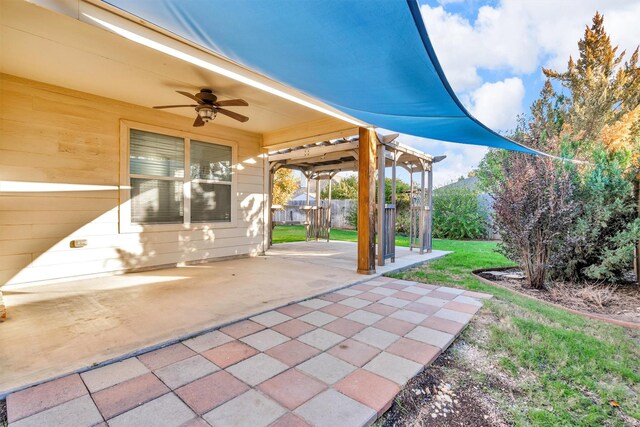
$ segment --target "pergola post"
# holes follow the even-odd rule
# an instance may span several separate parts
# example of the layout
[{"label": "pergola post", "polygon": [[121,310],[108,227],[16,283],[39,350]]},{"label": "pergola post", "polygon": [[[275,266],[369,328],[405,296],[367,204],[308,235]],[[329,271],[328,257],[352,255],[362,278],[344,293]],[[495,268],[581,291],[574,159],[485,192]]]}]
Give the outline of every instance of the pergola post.
[{"label": "pergola post", "polygon": [[377,137],[375,131],[369,128],[359,128],[358,165],[358,259],[357,272],[361,274],[375,274],[375,165],[377,142]]},{"label": "pergola post", "polygon": [[315,240],[318,241],[319,239],[320,215],[320,206],[321,202],[320,197],[320,179],[319,175],[316,175],[316,207],[314,215],[315,217],[315,222],[316,226],[315,231]]},{"label": "pergola post", "polygon": [[379,144],[377,148],[378,170],[378,183],[377,206],[377,250],[378,266],[385,266],[385,248],[387,236],[385,226],[385,158],[386,148],[384,144]]},{"label": "pergola post", "polygon": [[413,249],[414,235],[413,236],[414,226],[414,218],[413,214],[414,208],[414,197],[413,182],[413,178],[414,172],[412,166],[409,170],[410,180],[410,208],[409,217],[410,215],[409,224],[410,224],[409,231],[409,235],[410,251],[414,250]]},{"label": "pergola post", "polygon": [[428,190],[427,188],[429,202],[428,207],[428,222],[427,226],[428,232],[428,253],[432,252],[432,248],[433,220],[433,172],[432,174],[433,163],[429,164],[428,179]]},{"label": "pergola post", "polygon": [[332,202],[332,179],[334,175],[333,174],[329,174],[328,193],[328,203],[327,210],[328,208],[327,219],[327,242],[331,241],[330,240],[331,224]]},{"label": "pergola post", "polygon": [[306,216],[305,235],[305,241],[309,241],[309,231],[311,220],[311,211],[309,207],[310,198],[311,172],[305,173],[306,181],[306,195],[305,212]]},{"label": "pergola post", "polygon": [[391,196],[392,198],[391,203],[393,204],[394,212],[392,220],[392,226],[390,227],[390,231],[391,235],[387,236],[388,239],[391,239],[391,243],[393,248],[393,255],[391,258],[391,262],[394,263],[395,261],[395,247],[396,229],[397,211],[396,188],[396,177],[397,159],[398,155],[397,151],[393,151],[392,177],[392,187]]},{"label": "pergola post", "polygon": [[419,240],[420,254],[424,253],[425,224],[425,170],[425,166],[422,162],[421,177],[421,190],[419,218]]},{"label": "pergola post", "polygon": [[267,194],[268,202],[268,236],[267,249],[273,245],[273,227],[274,229],[273,218],[274,214],[273,207],[273,194],[274,178],[275,172],[274,168],[270,167],[269,169],[268,186],[268,196]]}]

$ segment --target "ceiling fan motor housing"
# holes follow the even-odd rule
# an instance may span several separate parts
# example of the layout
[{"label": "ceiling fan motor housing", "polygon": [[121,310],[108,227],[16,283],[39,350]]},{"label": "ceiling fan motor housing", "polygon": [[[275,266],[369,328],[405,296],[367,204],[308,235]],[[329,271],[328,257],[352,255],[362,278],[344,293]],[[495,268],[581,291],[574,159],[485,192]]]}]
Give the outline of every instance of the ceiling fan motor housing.
[{"label": "ceiling fan motor housing", "polygon": [[217,96],[213,94],[212,90],[210,89],[202,89],[201,88],[200,93],[196,94],[196,97],[200,98],[202,101],[208,104],[214,104],[217,100]]}]

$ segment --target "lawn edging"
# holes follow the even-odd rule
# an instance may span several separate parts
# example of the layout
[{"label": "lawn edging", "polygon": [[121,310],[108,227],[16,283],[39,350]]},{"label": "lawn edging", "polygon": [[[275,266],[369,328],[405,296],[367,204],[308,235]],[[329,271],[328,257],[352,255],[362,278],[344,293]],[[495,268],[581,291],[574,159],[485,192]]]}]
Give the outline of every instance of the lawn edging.
[{"label": "lawn edging", "polygon": [[612,324],[632,329],[636,329],[640,330],[640,323],[630,322],[614,319],[601,315],[581,311],[565,307],[559,304],[539,299],[535,297],[512,288],[487,279],[478,274],[489,271],[500,271],[514,268],[513,266],[509,267],[486,268],[473,270],[472,273],[475,278],[486,284],[494,286],[517,294],[526,298],[540,302],[562,310],[588,318],[598,320]]}]

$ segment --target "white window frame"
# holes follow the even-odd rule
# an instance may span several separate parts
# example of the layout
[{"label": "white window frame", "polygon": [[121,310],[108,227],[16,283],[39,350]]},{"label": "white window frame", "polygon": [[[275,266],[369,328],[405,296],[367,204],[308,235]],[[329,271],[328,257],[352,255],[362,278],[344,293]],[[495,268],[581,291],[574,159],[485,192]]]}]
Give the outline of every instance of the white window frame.
[{"label": "white window frame", "polygon": [[[120,172],[119,229],[120,233],[138,233],[144,231],[169,231],[233,228],[237,227],[237,209],[238,205],[237,184],[237,142],[231,140],[178,130],[130,121],[120,120]],[[183,224],[140,224],[132,222],[131,215],[130,135],[132,129],[156,133],[180,138],[184,140],[184,176],[182,180],[183,184]],[[201,179],[192,179],[190,172],[190,148],[191,140],[223,146],[231,147],[232,158],[231,173],[231,220],[227,222],[218,221],[214,222],[204,222],[191,223],[191,182],[218,183],[227,184],[229,181],[221,181]],[[149,179],[163,179],[155,176]]]}]

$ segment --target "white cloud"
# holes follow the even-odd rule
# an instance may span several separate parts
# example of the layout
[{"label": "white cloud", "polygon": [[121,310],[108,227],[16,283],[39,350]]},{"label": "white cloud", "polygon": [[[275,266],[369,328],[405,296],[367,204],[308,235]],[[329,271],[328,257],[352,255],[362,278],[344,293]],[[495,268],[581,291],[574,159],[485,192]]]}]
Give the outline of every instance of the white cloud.
[{"label": "white cloud", "polygon": [[[488,148],[480,146],[451,143],[433,140],[406,135],[402,135],[399,140],[405,144],[432,155],[445,155],[448,157],[434,166],[434,187],[439,187],[456,180],[462,176],[466,177],[471,170],[476,168],[488,150]],[[398,171],[398,177],[404,181],[409,182],[408,174],[401,167]],[[419,179],[418,173],[413,179]]]},{"label": "white cloud", "polygon": [[487,126],[495,130],[506,130],[513,129],[516,123],[517,116],[523,109],[523,101],[525,93],[525,88],[521,79],[517,77],[513,77],[494,83],[484,83],[482,86],[470,93],[468,108],[471,114]]},{"label": "white cloud", "polygon": [[[463,16],[447,12],[442,6],[457,0],[439,0],[440,6],[421,5],[421,11],[430,37],[447,78],[463,103],[475,117],[494,130],[506,130],[514,127],[517,114],[522,112],[526,89],[537,93],[541,88],[524,87],[523,80],[525,76],[539,71],[541,66],[564,70],[570,55],[576,56],[578,52],[577,43],[597,10],[605,15],[605,28],[614,44],[618,44],[621,50],[627,50],[627,59],[640,41],[640,26],[637,21],[640,14],[640,1],[636,0],[500,0],[495,5],[479,7],[476,20],[471,21]],[[477,166],[487,151],[485,147],[441,142],[403,135],[400,141],[428,153],[436,155],[444,154],[448,157],[434,168],[434,186],[440,186],[466,175]],[[486,81],[480,76],[493,75],[495,81]]]},{"label": "white cloud", "polygon": [[577,55],[577,41],[582,37],[585,26],[591,23],[591,18],[597,10],[605,15],[605,27],[614,43],[630,52],[640,41],[640,26],[637,22],[640,11],[640,2],[633,1],[573,0],[554,1],[546,0],[503,0],[496,6],[484,6],[479,9],[476,20],[472,22],[460,15],[448,13],[442,6],[432,7],[424,4],[421,9],[430,37],[449,81],[458,93],[480,86],[483,82],[478,73],[479,69],[506,71],[515,74],[530,74],[543,65],[564,69],[570,54]]}]

